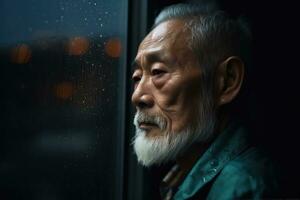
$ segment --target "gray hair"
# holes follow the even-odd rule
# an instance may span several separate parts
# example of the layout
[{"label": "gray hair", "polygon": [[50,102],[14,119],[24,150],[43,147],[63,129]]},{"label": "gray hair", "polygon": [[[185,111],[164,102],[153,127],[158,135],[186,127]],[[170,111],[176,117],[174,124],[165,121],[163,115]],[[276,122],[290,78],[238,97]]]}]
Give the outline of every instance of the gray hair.
[{"label": "gray hair", "polygon": [[183,20],[185,23],[186,28],[190,29],[190,38],[187,38],[188,47],[194,52],[198,59],[199,64],[202,66],[207,79],[206,81],[210,81],[209,74],[212,75],[215,67],[227,58],[231,56],[237,56],[247,65],[250,59],[251,33],[246,21],[242,18],[236,19],[232,18],[223,11],[217,10],[213,6],[207,5],[206,6],[197,4],[175,4],[177,5],[172,5],[162,10],[155,20],[154,27],[155,27],[163,22],[176,19]]}]

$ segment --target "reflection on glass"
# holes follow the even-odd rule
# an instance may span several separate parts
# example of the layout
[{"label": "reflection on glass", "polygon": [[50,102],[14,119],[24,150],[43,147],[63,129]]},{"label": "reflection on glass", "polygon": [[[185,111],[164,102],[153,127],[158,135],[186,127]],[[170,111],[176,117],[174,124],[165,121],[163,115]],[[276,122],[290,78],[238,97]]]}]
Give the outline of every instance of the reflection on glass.
[{"label": "reflection on glass", "polygon": [[117,58],[121,56],[121,53],[122,47],[120,39],[116,38],[110,38],[105,44],[105,51],[107,55],[113,58]]},{"label": "reflection on glass", "polygon": [[75,55],[79,56],[85,54],[87,51],[89,47],[89,42],[86,38],[82,37],[72,37],[68,42],[67,48],[69,56],[70,55]]},{"label": "reflection on glass", "polygon": [[0,136],[1,147],[0,168],[0,199],[29,199],[33,200],[54,199],[120,199],[120,188],[122,183],[121,170],[122,162],[120,158],[121,150],[117,147],[122,145],[120,125],[122,88],[125,60],[125,49],[124,42],[126,38],[127,17],[127,5],[126,1],[119,0],[112,2],[108,0],[91,1],[87,0],[62,0],[44,1],[30,0],[26,1],[18,0],[2,0],[0,4],[0,60],[3,90],[1,101],[3,131]]},{"label": "reflection on glass", "polygon": [[25,44],[20,44],[18,45],[12,49],[11,54],[11,62],[19,64],[25,64],[29,62],[31,58],[31,51],[29,46]]}]

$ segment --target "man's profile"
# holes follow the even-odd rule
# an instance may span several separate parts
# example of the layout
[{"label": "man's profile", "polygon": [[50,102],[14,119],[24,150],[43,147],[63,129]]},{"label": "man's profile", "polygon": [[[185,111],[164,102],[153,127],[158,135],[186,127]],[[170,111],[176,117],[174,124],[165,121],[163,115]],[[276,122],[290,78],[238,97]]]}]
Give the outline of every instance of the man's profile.
[{"label": "man's profile", "polygon": [[153,29],[140,44],[134,63],[135,67],[132,77],[134,84],[134,91],[132,95],[132,101],[137,110],[134,119],[134,124],[136,128],[136,135],[134,139],[134,149],[139,162],[145,166],[149,166],[175,160],[176,164],[166,176],[162,182],[161,193],[163,199],[217,199],[260,198],[270,195],[276,186],[272,178],[272,163],[255,147],[251,146],[248,140],[248,132],[235,114],[235,102],[241,91],[249,57],[251,35],[247,26],[241,21],[227,16],[224,12],[212,10],[206,10],[198,6],[186,4],[178,4],[166,8],[157,16]]}]

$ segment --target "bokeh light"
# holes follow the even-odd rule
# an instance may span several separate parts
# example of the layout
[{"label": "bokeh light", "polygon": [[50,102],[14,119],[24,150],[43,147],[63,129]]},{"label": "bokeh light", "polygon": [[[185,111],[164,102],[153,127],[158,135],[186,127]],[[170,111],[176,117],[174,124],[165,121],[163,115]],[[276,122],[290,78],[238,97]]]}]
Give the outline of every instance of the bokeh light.
[{"label": "bokeh light", "polygon": [[74,37],[69,40],[67,47],[68,54],[71,55],[79,56],[85,54],[89,48],[89,42],[86,38],[82,37]]},{"label": "bokeh light", "polygon": [[120,57],[122,49],[122,47],[120,39],[116,38],[112,38],[108,40],[105,45],[105,51],[107,55],[111,57],[116,58]]},{"label": "bokeh light", "polygon": [[55,86],[54,91],[55,96],[61,99],[65,100],[69,98],[73,95],[74,91],[74,87],[72,83],[72,82],[65,81],[60,83]]},{"label": "bokeh light", "polygon": [[31,58],[32,54],[30,47],[26,44],[21,44],[12,49],[11,56],[11,61],[14,63],[21,64],[25,64],[29,62]]}]

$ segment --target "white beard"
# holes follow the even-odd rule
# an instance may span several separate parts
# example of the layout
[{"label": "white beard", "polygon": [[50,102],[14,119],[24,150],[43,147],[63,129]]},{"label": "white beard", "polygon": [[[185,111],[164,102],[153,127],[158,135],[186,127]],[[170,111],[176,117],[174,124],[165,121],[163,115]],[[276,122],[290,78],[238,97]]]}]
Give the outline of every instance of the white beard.
[{"label": "white beard", "polygon": [[[134,123],[136,130],[136,135],[133,142],[135,152],[140,163],[145,166],[150,166],[154,164],[161,164],[173,160],[183,153],[193,144],[197,142],[204,142],[209,140],[213,136],[213,132],[215,123],[215,118],[212,110],[207,108],[205,109],[201,109],[198,119],[194,126],[196,128],[192,128],[192,123],[183,130],[179,132],[169,132],[163,131],[166,126],[166,122],[163,118],[156,116],[149,116],[144,113],[139,111],[135,114]],[[151,122],[155,122],[162,131],[162,135],[154,137],[146,137],[147,132],[139,128],[138,123],[140,119],[152,119]]]}]

